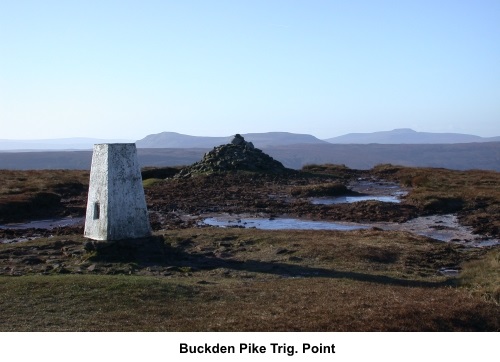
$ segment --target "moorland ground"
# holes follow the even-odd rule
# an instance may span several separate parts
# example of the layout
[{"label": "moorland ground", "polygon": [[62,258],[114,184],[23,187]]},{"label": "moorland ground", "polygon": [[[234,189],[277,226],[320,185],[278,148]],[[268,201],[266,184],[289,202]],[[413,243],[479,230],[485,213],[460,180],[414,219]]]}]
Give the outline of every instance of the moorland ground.
[{"label": "moorland ground", "polygon": [[[105,245],[92,243],[82,237],[81,227],[69,227],[50,230],[29,230],[0,229],[0,238],[7,240],[37,237],[32,240],[0,244],[0,329],[4,331],[95,331],[469,331],[500,331],[500,254],[498,247],[474,248],[435,240],[405,232],[374,229],[351,231],[276,230],[272,231],[235,228],[222,229],[198,225],[197,216],[209,213],[247,213],[274,217],[282,215],[322,220],[369,221],[404,221],[420,215],[456,213],[461,223],[473,227],[476,232],[494,237],[500,237],[500,173],[488,171],[454,171],[443,169],[410,168],[382,165],[365,172],[332,165],[311,165],[301,170],[279,175],[242,172],[202,175],[184,179],[171,177],[177,169],[156,169],[142,170],[154,236],[146,240],[126,240]],[[0,224],[44,217],[82,216],[85,211],[88,172],[60,170],[42,171],[4,171],[0,172]],[[307,201],[308,196],[346,193],[344,185],[359,178],[395,181],[410,191],[399,205],[371,201],[346,205],[314,205]],[[456,278],[438,273],[442,268],[453,268],[461,272]]]}]

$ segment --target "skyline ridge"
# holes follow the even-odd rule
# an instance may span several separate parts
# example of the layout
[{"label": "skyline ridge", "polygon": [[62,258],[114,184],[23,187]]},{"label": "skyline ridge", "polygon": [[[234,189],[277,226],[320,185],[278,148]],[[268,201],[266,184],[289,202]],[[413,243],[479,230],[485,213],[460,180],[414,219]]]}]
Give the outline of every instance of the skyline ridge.
[{"label": "skyline ridge", "polygon": [[[310,134],[280,131],[240,133],[250,141],[255,143],[257,147],[261,147],[273,145],[308,144],[319,144],[323,143],[338,144],[367,144],[371,143],[386,144],[444,144],[481,142],[500,142],[500,136],[484,137],[471,134],[448,132],[444,133],[416,131],[410,128],[398,128],[388,131],[365,132],[349,133],[340,136],[329,138],[320,138]],[[234,135],[218,136],[201,136],[184,134],[172,131],[165,131],[158,133],[150,134],[140,139],[113,139],[86,137],[54,138],[46,139],[0,139],[0,151],[60,150],[83,150],[92,148],[93,144],[100,143],[122,143],[127,142],[136,143],[139,148],[208,148],[229,142]]]}]

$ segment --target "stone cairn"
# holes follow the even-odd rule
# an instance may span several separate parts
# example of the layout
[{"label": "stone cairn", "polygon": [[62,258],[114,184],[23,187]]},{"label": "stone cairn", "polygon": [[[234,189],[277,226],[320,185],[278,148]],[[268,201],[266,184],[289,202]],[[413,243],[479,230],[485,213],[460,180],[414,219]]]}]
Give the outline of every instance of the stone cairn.
[{"label": "stone cairn", "polygon": [[202,160],[190,166],[185,168],[176,175],[176,177],[189,177],[193,175],[200,174],[220,173],[227,172],[244,171],[270,173],[285,173],[288,169],[284,167],[282,163],[274,159],[256,147],[250,142],[245,141],[241,135],[236,134],[230,143],[216,147],[211,151],[205,154]]}]

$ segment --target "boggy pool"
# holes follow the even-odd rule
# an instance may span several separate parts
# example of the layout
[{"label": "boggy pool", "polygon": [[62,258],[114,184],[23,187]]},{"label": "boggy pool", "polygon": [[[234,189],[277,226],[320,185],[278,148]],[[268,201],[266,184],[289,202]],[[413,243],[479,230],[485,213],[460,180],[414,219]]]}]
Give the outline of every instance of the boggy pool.
[{"label": "boggy pool", "polygon": [[29,229],[46,229],[50,230],[58,227],[62,227],[83,225],[85,218],[83,217],[78,217],[74,218],[64,218],[52,219],[36,220],[24,223],[12,223],[0,225],[0,229],[12,229],[16,230]]},{"label": "boggy pool", "polygon": [[370,228],[370,226],[365,226],[360,224],[343,222],[334,223],[334,222],[315,221],[290,218],[247,218],[211,217],[203,219],[203,223],[207,225],[221,227],[231,227],[254,228],[266,230],[283,230],[288,229],[311,230],[337,230],[344,231]]},{"label": "boggy pool", "polygon": [[199,225],[219,227],[253,228],[267,230],[333,230],[344,231],[368,229],[374,227],[384,230],[405,231],[435,239],[436,241],[460,243],[468,246],[479,247],[500,245],[500,240],[473,233],[471,228],[459,224],[457,216],[453,214],[441,215],[436,215],[416,218],[404,223],[384,222],[365,223],[343,222],[317,221],[294,218],[279,217],[275,218],[255,217],[247,215],[234,215],[224,214],[203,218]]},{"label": "boggy pool", "polygon": [[309,199],[312,204],[323,205],[328,205],[359,202],[366,201],[375,201],[391,203],[400,203],[402,198],[408,194],[408,190],[393,182],[372,180],[362,180],[364,179],[351,182],[348,186],[348,188],[356,193],[360,195],[349,195],[333,197],[314,197]]},{"label": "boggy pool", "polygon": [[323,205],[329,205],[347,203],[352,203],[364,201],[375,201],[393,203],[401,203],[400,197],[395,195],[383,196],[363,195],[361,196],[352,196],[330,197],[321,197],[311,198],[310,200],[312,204]]}]

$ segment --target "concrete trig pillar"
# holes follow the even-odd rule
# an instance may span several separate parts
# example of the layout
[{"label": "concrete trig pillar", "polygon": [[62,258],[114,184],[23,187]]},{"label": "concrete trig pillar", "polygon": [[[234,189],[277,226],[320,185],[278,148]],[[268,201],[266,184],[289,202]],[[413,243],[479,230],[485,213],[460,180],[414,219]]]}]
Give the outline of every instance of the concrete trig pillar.
[{"label": "concrete trig pillar", "polygon": [[146,237],[151,235],[151,231],[140,170],[137,158],[137,151],[134,143],[119,143],[115,144],[94,144],[91,169],[84,235],[85,237],[96,240],[115,240]]}]

